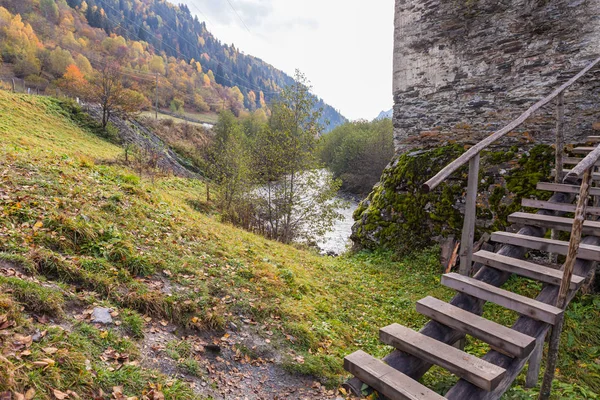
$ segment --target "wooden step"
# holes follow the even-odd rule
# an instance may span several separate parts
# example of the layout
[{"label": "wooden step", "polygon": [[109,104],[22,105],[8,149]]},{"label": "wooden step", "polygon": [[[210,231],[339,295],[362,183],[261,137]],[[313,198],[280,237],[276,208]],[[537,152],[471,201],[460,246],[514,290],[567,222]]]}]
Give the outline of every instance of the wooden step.
[{"label": "wooden step", "polygon": [[600,143],[600,136],[588,136],[586,140],[586,142],[593,143]]},{"label": "wooden step", "polygon": [[[522,199],[522,206],[527,207],[570,213],[575,213],[576,206],[572,204],[551,202],[532,199]],[[600,208],[596,207],[589,207],[589,205],[586,209],[586,213],[590,215],[600,215]]]},{"label": "wooden step", "polygon": [[424,386],[415,380],[366,353],[359,350],[349,355],[344,358],[344,368],[353,375],[374,389],[378,392],[391,399],[412,400],[443,400],[445,398]]},{"label": "wooden step", "polygon": [[[600,173],[595,172],[593,173],[592,174],[592,179],[596,181],[600,180]],[[563,177],[572,171],[571,170],[571,169],[563,169]],[[556,176],[556,171],[557,170],[553,169],[551,171],[551,176]]]},{"label": "wooden step", "polygon": [[[541,282],[560,286],[563,276],[563,271],[540,265],[523,260],[505,256],[492,252],[481,250],[473,255],[473,261],[493,268],[512,273],[525,277],[533,279]],[[578,289],[584,283],[585,278],[573,274],[570,289]]]},{"label": "wooden step", "polygon": [[505,369],[466,353],[454,347],[441,342],[398,324],[393,324],[380,329],[380,338],[382,342],[429,362],[440,366],[460,377],[485,390],[491,391],[500,383],[505,373]]},{"label": "wooden step", "polygon": [[572,153],[577,154],[585,154],[589,153],[595,149],[597,147],[591,147],[584,146],[580,147],[577,147],[572,150]]},{"label": "wooden step", "polygon": [[[505,232],[494,232],[492,235],[491,240],[497,243],[502,243],[538,250],[544,251],[555,254],[567,255],[569,242],[542,238],[531,236]],[[595,261],[600,261],[600,246],[596,246],[581,244],[580,245],[577,258]]]},{"label": "wooden step", "polygon": [[[563,160],[563,164],[566,165],[576,165],[583,160],[583,158],[569,157],[564,157]],[[594,165],[599,166],[600,166],[600,161],[599,161]]]},{"label": "wooden step", "polygon": [[489,344],[499,351],[510,356],[521,358],[527,357],[535,346],[535,338],[529,336],[452,305],[429,296],[416,302],[416,308],[418,312],[445,325],[464,333],[468,334]]},{"label": "wooden step", "polygon": [[[555,183],[539,182],[536,187],[539,190],[549,191],[563,193],[568,193],[579,194],[580,190],[580,186],[576,185],[562,184]],[[600,196],[600,188],[594,187],[590,187],[590,195],[595,196]]]},{"label": "wooden step", "polygon": [[[569,232],[572,230],[573,220],[572,218],[553,216],[521,212],[517,212],[508,216],[508,221],[525,225],[534,226]],[[582,233],[586,235],[600,236],[600,221],[584,220]]]},{"label": "wooden step", "polygon": [[571,152],[575,154],[584,154],[591,153],[593,150],[594,152],[595,147],[582,146],[580,147],[575,147]]},{"label": "wooden step", "polygon": [[446,286],[456,290],[484,300],[489,301],[534,319],[554,325],[558,319],[563,314],[563,310],[558,308],[538,301],[494,286],[469,277],[454,273],[443,274],[441,283]]}]

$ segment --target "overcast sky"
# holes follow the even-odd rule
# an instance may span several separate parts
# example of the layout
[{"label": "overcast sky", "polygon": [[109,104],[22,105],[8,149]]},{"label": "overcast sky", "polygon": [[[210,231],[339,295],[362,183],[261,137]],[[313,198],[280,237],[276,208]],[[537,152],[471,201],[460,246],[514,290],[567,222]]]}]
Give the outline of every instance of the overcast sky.
[{"label": "overcast sky", "polygon": [[392,108],[392,65],[394,0],[378,0],[367,2],[362,0],[181,0],[202,21],[207,21],[207,27],[221,42],[232,43],[243,52],[258,57],[291,75],[298,67],[312,83],[313,92],[350,119],[373,119],[382,111]]}]

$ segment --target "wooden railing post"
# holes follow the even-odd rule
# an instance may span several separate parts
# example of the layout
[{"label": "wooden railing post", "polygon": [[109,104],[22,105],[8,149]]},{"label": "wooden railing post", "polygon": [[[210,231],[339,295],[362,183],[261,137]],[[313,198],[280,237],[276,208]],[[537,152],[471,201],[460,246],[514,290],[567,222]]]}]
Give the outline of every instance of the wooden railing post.
[{"label": "wooden railing post", "polygon": [[[556,145],[555,162],[555,183],[562,183],[563,177],[563,163],[564,141],[564,92],[561,92],[557,98],[557,103],[556,140],[555,147]],[[551,239],[555,240],[558,239],[558,233],[555,229],[551,229]],[[557,262],[557,254],[549,253],[550,262],[555,263]]]},{"label": "wooden railing post", "polygon": [[[563,271],[563,276],[560,287],[556,304],[558,308],[565,309],[567,304],[567,297],[569,290],[574,267],[581,240],[583,225],[585,220],[593,167],[596,160],[592,160],[592,164],[585,172],[582,180],[573,223],[567,256]],[[558,355],[560,336],[564,322],[564,312],[552,328],[545,373],[539,396],[539,400],[546,400],[550,397],[552,382],[554,378],[556,364]]]},{"label": "wooden railing post", "polygon": [[469,275],[471,271],[473,245],[476,216],[476,204],[478,188],[480,157],[478,152],[469,162],[469,170],[464,221],[461,239],[460,262],[459,273],[463,275]]},{"label": "wooden railing post", "polygon": [[556,133],[556,144],[555,167],[556,172],[555,181],[557,183],[561,183],[563,178],[563,163],[564,141],[564,92],[562,92],[558,95],[557,102],[557,110]]},{"label": "wooden railing post", "polygon": [[528,371],[527,369],[525,388],[532,388],[537,386],[543,353],[543,348],[546,335],[537,340],[535,347],[532,354],[529,359],[528,364]]}]

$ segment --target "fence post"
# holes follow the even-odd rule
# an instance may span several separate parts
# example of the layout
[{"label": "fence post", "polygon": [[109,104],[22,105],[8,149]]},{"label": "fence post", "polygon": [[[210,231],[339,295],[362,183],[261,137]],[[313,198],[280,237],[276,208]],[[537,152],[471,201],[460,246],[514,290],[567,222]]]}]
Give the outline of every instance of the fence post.
[{"label": "fence post", "polygon": [[16,79],[12,78],[12,92],[14,93],[16,92],[15,85],[15,80]]},{"label": "fence post", "polygon": [[473,243],[474,239],[474,233],[476,218],[476,208],[479,174],[480,155],[478,152],[469,162],[469,170],[465,212],[464,221],[461,239],[460,262],[459,273],[463,275],[469,275],[471,271]]}]

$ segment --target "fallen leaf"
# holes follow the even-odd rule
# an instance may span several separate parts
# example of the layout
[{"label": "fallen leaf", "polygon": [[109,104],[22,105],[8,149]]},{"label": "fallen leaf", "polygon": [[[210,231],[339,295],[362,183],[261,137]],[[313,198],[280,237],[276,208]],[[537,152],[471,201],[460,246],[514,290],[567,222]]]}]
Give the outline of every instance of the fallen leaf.
[{"label": "fallen leaf", "polygon": [[35,389],[34,388],[30,388],[25,394],[25,400],[32,400],[34,397],[36,393]]},{"label": "fallen leaf", "polygon": [[33,229],[35,231],[36,231],[40,229],[42,226],[43,228],[43,223],[42,221],[38,221],[34,224]]},{"label": "fallen leaf", "polygon": [[58,348],[52,347],[47,347],[42,349],[46,354],[53,354],[57,352],[58,350]]},{"label": "fallen leaf", "polygon": [[68,394],[61,391],[57,389],[53,389],[53,393],[56,399],[61,400],[67,399],[69,396]]}]

